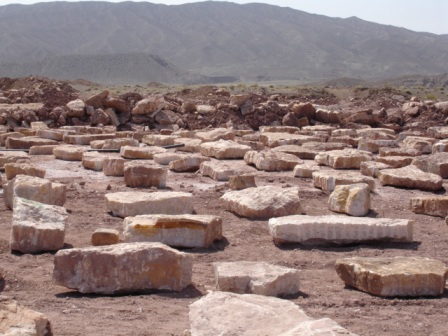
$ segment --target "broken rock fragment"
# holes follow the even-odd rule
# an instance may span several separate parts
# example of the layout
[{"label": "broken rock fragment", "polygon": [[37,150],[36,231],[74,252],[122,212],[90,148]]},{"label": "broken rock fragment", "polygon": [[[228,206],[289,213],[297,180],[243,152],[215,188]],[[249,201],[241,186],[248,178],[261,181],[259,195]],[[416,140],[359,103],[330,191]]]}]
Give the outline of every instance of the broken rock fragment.
[{"label": "broken rock fragment", "polygon": [[421,197],[415,197],[411,198],[410,202],[410,206],[411,210],[415,213],[441,217],[448,217],[448,196],[423,196]]},{"label": "broken rock fragment", "polygon": [[356,184],[344,185],[336,186],[335,189],[330,196],[328,202],[329,210],[341,213],[345,213],[352,216],[363,216],[367,215],[370,209],[371,205],[370,190],[368,185],[364,183],[360,184]]},{"label": "broken rock fragment", "polygon": [[85,293],[109,294],[138,292],[151,289],[180,291],[191,284],[193,260],[192,256],[178,251],[160,243],[126,243],[107,246],[83,248],[76,248],[59,251],[55,256],[54,263],[53,279],[56,284]]},{"label": "broken rock fragment", "polygon": [[415,189],[434,191],[438,190],[442,188],[443,180],[439,175],[424,172],[413,165],[410,165],[405,167],[396,169],[384,169],[379,172],[378,177],[382,185],[388,185],[396,187],[401,187]]},{"label": "broken rock fragment", "polygon": [[443,262],[427,258],[414,257],[370,258],[355,257],[337,260],[335,265],[336,271],[345,284],[374,295],[387,297],[392,296],[439,296],[443,294],[448,274],[448,269]]}]

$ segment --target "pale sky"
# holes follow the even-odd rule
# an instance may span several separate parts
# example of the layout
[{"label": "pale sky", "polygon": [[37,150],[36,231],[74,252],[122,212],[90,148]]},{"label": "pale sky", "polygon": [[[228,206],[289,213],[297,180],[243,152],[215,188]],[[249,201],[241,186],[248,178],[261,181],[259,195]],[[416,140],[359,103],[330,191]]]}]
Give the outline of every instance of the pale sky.
[{"label": "pale sky", "polygon": [[[364,20],[407,28],[415,31],[426,32],[431,32],[437,34],[448,34],[448,0],[306,0],[250,1],[243,1],[235,0],[234,3],[248,3],[252,2],[267,3],[280,6],[293,8],[311,13],[344,18],[356,16]],[[4,5],[13,3],[30,4],[38,2],[47,2],[51,0],[38,1],[34,0],[0,0],[0,5]],[[149,2],[173,5],[195,2],[200,1],[176,0],[155,0]],[[118,0],[112,0],[109,2],[122,2]]]}]

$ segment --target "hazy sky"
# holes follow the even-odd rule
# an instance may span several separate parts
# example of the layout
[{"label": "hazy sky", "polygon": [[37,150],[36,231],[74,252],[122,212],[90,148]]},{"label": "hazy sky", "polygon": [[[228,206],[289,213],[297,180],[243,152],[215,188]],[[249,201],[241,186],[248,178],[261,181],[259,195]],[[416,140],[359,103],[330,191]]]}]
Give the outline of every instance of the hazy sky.
[{"label": "hazy sky", "polygon": [[[448,34],[448,0],[341,0],[291,0],[265,1],[261,0],[257,1],[243,1],[235,0],[234,3],[248,3],[252,2],[267,3],[280,6],[290,7],[312,13],[344,18],[352,16],[356,16],[364,20],[406,28],[417,31],[431,32],[438,34]],[[39,2],[47,2],[51,0],[40,1],[32,0],[0,0],[0,5],[4,5],[12,3],[29,4]],[[200,1],[176,0],[157,1],[148,1],[155,3],[161,3],[172,5],[195,2]],[[121,2],[116,0],[110,2]]]}]

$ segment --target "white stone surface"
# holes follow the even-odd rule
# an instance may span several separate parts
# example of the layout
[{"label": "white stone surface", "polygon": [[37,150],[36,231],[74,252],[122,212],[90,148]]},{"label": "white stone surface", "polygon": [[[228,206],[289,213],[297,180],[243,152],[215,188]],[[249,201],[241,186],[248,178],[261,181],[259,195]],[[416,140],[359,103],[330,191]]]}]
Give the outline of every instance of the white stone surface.
[{"label": "white stone surface", "polygon": [[302,208],[299,196],[299,188],[294,187],[286,188],[271,186],[260,186],[262,187],[250,188],[242,190],[226,192],[221,198],[225,205],[226,209],[235,213],[240,216],[250,218],[266,218],[291,215],[302,213]]},{"label": "white stone surface", "polygon": [[231,292],[242,294],[254,294],[270,296],[289,295],[295,294],[299,291],[300,271],[295,269],[274,265],[262,262],[237,261],[239,262],[219,262],[213,264],[215,277],[216,290]]},{"label": "white stone surface", "polygon": [[330,196],[328,202],[329,210],[334,211],[340,213],[345,213],[352,216],[366,216],[370,210],[371,204],[370,190],[368,185],[364,183],[360,184],[356,184],[335,186],[335,189]]},{"label": "white stone surface", "polygon": [[382,241],[411,242],[413,238],[413,226],[411,221],[406,219],[374,218],[362,218],[343,216],[315,216],[297,215],[269,219],[269,227],[270,233],[276,243],[300,243],[306,245],[315,245],[328,243],[341,244],[346,244],[363,242],[368,241]]},{"label": "white stone surface", "polygon": [[60,206],[50,205],[24,199],[19,197],[15,197],[14,202],[14,208],[10,241],[10,246],[11,250],[18,251],[24,253],[34,253],[50,251],[56,251],[62,248],[64,244],[65,232],[68,216],[66,209]]},{"label": "white stone surface", "polygon": [[174,215],[179,214],[191,214],[193,211],[193,198],[192,194],[183,192],[156,192],[148,193],[147,192],[135,192],[122,192],[105,194],[107,211],[112,212],[113,215],[124,218],[130,216],[134,216],[148,214],[170,214]]}]

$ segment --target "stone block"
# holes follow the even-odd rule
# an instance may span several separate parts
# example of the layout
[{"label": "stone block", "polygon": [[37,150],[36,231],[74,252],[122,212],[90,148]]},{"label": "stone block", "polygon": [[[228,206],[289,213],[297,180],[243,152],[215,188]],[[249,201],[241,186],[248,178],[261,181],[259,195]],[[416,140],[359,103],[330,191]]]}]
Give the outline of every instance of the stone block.
[{"label": "stone block", "polygon": [[321,170],[320,166],[314,163],[305,163],[301,164],[298,164],[294,167],[293,174],[294,177],[311,178],[313,173]]},{"label": "stone block", "polygon": [[200,145],[200,151],[201,155],[208,157],[214,157],[218,159],[242,159],[246,153],[251,150],[251,147],[244,145],[239,144],[233,141],[227,140],[221,140],[214,142],[207,142]]},{"label": "stone block", "polygon": [[343,216],[316,216],[297,215],[269,219],[269,226],[270,233],[276,243],[282,244],[291,243],[299,243],[305,245],[342,244],[346,244],[359,243],[369,241],[380,241],[411,242],[413,238],[413,229],[412,222],[406,219],[372,218],[363,218]]},{"label": "stone block", "polygon": [[243,161],[214,161],[208,161],[202,162],[199,168],[200,171],[203,176],[208,176],[213,179],[217,181],[228,181],[233,176],[254,172],[255,170],[254,168],[250,167]]},{"label": "stone block", "polygon": [[439,175],[424,172],[413,165],[410,165],[405,167],[396,169],[386,169],[379,171],[378,178],[382,185],[388,185],[396,187],[400,187],[425,190],[434,191],[438,190],[442,188],[443,180]]},{"label": "stone block", "polygon": [[106,176],[124,176],[124,167],[125,163],[129,161],[124,159],[120,157],[105,157],[103,161],[103,174]]},{"label": "stone block", "polygon": [[84,152],[82,158],[82,166],[86,169],[88,169],[96,171],[102,171],[103,169],[103,162],[106,157],[104,154],[97,152]]},{"label": "stone block", "polygon": [[436,174],[444,178],[448,178],[448,153],[437,153],[426,156],[416,157],[412,162],[412,165],[416,166],[421,170],[429,173]]},{"label": "stone block", "polygon": [[198,170],[200,166],[203,162],[210,161],[210,158],[199,156],[187,156],[189,157],[185,157],[178,160],[171,161],[169,164],[169,168],[171,171],[180,172],[194,172]]},{"label": "stone block", "polygon": [[370,177],[362,175],[356,172],[337,171],[331,170],[321,170],[312,173],[313,183],[314,187],[321,189],[324,191],[331,192],[339,185],[346,185],[353,184],[364,183],[368,184],[371,191],[374,191],[375,187],[375,180]]},{"label": "stone block", "polygon": [[427,258],[414,257],[370,258],[355,257],[351,258],[338,259],[335,265],[336,271],[345,284],[356,288],[367,293],[379,296],[386,297],[405,296],[403,297],[428,296],[439,296],[443,294],[445,290],[446,281],[448,276],[448,269],[443,262]]},{"label": "stone block", "polygon": [[193,194],[182,192],[154,192],[150,193],[142,192],[118,192],[116,193],[105,194],[107,211],[111,212],[115,216],[124,218],[130,216],[134,216],[148,214],[168,214],[172,215],[183,214],[189,214],[193,213]]},{"label": "stone block", "polygon": [[51,205],[63,206],[66,200],[66,186],[60,183],[52,182],[50,180],[24,175],[19,175],[3,185],[4,193],[3,197],[5,204],[8,208],[13,209],[13,206],[15,197],[19,197],[38,202]]},{"label": "stone block", "polygon": [[307,316],[303,310],[293,302],[273,297],[251,294],[240,294],[216,291],[210,292],[197,301],[190,305],[189,317],[192,336],[229,335],[250,336],[267,335],[290,336],[294,335],[313,336],[337,336],[341,335],[356,336],[340,326],[332,320],[328,319],[315,320]]},{"label": "stone block", "polygon": [[53,153],[54,148],[55,148],[60,145],[46,145],[42,146],[34,146],[30,147],[29,151],[29,155],[52,155]]},{"label": "stone block", "polygon": [[10,246],[11,250],[23,253],[35,253],[51,251],[56,251],[60,249],[64,246],[65,231],[68,215],[65,209],[61,206],[49,205],[25,199],[19,197],[15,197],[14,202],[14,208],[10,241]]},{"label": "stone block", "polygon": [[27,163],[8,163],[4,165],[5,174],[7,179],[10,180],[14,178],[18,175],[25,175],[37,177],[42,178],[44,178],[46,173],[45,169],[39,168],[31,165]]},{"label": "stone block", "polygon": [[371,204],[370,190],[368,185],[364,183],[358,184],[342,185],[336,186],[334,190],[331,194],[329,198],[328,203],[329,210],[340,213],[345,213],[352,216],[366,216],[370,210]]},{"label": "stone block", "polygon": [[1,318],[0,327],[0,334],[6,336],[49,336],[53,335],[52,330],[51,323],[48,317],[43,314],[24,307],[18,304],[16,301],[2,295],[0,297],[0,314]]},{"label": "stone block", "polygon": [[46,145],[58,145],[57,141],[35,137],[25,137],[17,138],[9,137],[6,141],[5,147],[9,149],[28,149],[33,146]]},{"label": "stone block", "polygon": [[372,177],[377,178],[380,171],[384,169],[389,169],[393,168],[393,167],[387,164],[379,162],[373,161],[367,161],[361,163],[360,170],[361,174],[363,175]]},{"label": "stone block", "polygon": [[253,188],[257,187],[255,181],[255,175],[243,174],[241,175],[234,175],[229,177],[229,188],[233,190],[241,190],[249,188]]},{"label": "stone block", "polygon": [[294,155],[278,152],[271,150],[267,150],[259,152],[255,151],[250,151],[245,154],[244,159],[246,163],[250,165],[254,165],[257,169],[267,171],[282,171],[293,170],[296,165],[304,162],[299,158]]},{"label": "stone block", "polygon": [[413,161],[414,157],[404,156],[379,156],[375,158],[375,161],[378,162],[383,163],[392,167],[393,168],[401,168],[410,165]]},{"label": "stone block", "polygon": [[65,145],[60,145],[62,146],[58,146],[53,149],[53,153],[56,159],[68,161],[82,161],[83,155],[83,154],[88,151],[86,147],[77,146]]},{"label": "stone block", "polygon": [[261,187],[243,189],[245,190],[232,191],[225,193],[221,198],[223,201],[227,210],[235,213],[240,216],[248,218],[268,218],[272,217],[285,216],[302,213],[302,208],[299,196],[299,189],[295,187],[285,188],[270,186],[263,186]]},{"label": "stone block", "polygon": [[260,142],[264,145],[268,147],[272,148],[284,145],[301,145],[307,142],[323,142],[319,137],[299,134],[281,133],[274,133],[268,132],[260,134]]},{"label": "stone block", "polygon": [[362,162],[369,161],[373,160],[371,152],[362,151],[354,149],[345,149],[343,150],[338,150],[330,151],[318,154],[314,159],[317,164],[322,165],[329,166],[335,169],[359,169]]},{"label": "stone block", "polygon": [[119,242],[119,233],[117,230],[113,229],[104,228],[100,228],[95,230],[91,237],[91,244],[94,246],[102,246],[118,244]]},{"label": "stone block", "polygon": [[198,247],[202,247],[207,248],[216,240],[222,239],[222,219],[216,216],[198,215],[186,215],[143,215],[125,218],[123,223],[124,239],[127,242],[158,242],[175,247],[185,247],[189,248]]},{"label": "stone block", "polygon": [[419,197],[415,197],[411,198],[410,203],[410,208],[414,213],[440,217],[444,218],[448,216],[448,196],[423,196]]},{"label": "stone block", "polygon": [[234,140],[235,138],[235,133],[231,130],[224,128],[217,128],[209,131],[197,132],[195,135],[195,137],[203,142],[211,142],[221,140]]},{"label": "stone block", "polygon": [[160,147],[154,146],[143,147],[127,146],[122,146],[120,149],[120,154],[123,158],[130,159],[138,159],[151,160],[155,154],[161,153],[165,153],[166,149]]},{"label": "stone block", "polygon": [[291,295],[295,294],[299,291],[300,271],[295,269],[274,265],[263,262],[258,262],[241,261],[237,262],[219,262],[213,264],[215,278],[216,290],[241,294],[255,294],[268,296]]},{"label": "stone block", "polygon": [[191,284],[193,256],[178,251],[160,243],[125,243],[99,247],[75,248],[59,251],[54,258],[54,264],[53,279],[56,284],[85,293],[107,294],[131,293],[149,290],[163,290],[180,291]]},{"label": "stone block", "polygon": [[124,169],[124,179],[126,186],[136,188],[151,188],[149,187],[165,188],[166,186],[167,170],[151,162],[137,161],[130,161],[125,164]]}]

